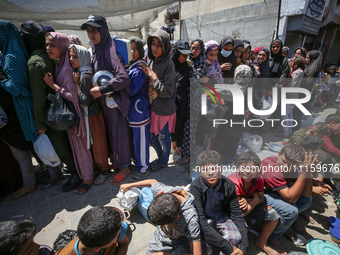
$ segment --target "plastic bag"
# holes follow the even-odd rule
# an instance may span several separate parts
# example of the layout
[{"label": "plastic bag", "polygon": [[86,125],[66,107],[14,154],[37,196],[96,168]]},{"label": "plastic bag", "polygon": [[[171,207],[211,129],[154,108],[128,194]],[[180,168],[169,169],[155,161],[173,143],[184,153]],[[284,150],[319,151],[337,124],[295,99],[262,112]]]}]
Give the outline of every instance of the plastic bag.
[{"label": "plastic bag", "polygon": [[51,103],[48,109],[46,118],[45,119],[45,123],[50,127],[55,130],[66,130],[71,129],[78,124],[80,120],[72,103],[65,100],[61,97],[60,91],[57,91],[55,95],[51,95]]},{"label": "plastic bag", "polygon": [[261,136],[257,135],[247,135],[243,137],[244,144],[248,147],[250,151],[255,152],[257,152],[261,150],[263,142],[263,138]]},{"label": "plastic bag", "polygon": [[117,195],[119,205],[123,208],[129,211],[131,211],[133,208],[137,203],[139,196],[141,192],[138,188],[133,187],[124,193],[123,194],[123,190],[120,190]]},{"label": "plastic bag", "polygon": [[147,210],[153,199],[152,192],[152,191],[150,187],[145,187],[141,189],[141,192],[139,196],[138,204],[138,208],[140,212],[145,219],[145,220],[149,221],[147,215]]},{"label": "plastic bag", "polygon": [[45,164],[50,166],[55,167],[61,164],[61,162],[57,154],[54,149],[52,144],[49,139],[47,135],[43,133],[44,134],[41,134],[33,145],[34,149],[36,153],[43,162]]}]

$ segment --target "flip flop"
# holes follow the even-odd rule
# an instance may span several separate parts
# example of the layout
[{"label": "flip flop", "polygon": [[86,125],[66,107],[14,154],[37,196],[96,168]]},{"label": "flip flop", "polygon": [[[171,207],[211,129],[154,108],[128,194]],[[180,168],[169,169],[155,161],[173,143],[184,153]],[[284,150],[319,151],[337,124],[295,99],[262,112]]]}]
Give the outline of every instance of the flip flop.
[{"label": "flip flop", "polygon": [[104,175],[102,174],[100,174],[94,182],[93,184],[96,185],[100,185],[104,183],[112,174],[113,173],[109,172],[108,173]]},{"label": "flip flop", "polygon": [[110,183],[113,185],[119,184],[121,182],[127,177],[131,174],[131,170],[130,169],[129,173],[124,176],[119,173],[116,174],[113,178]]},{"label": "flip flop", "polygon": [[[75,193],[79,195],[83,195],[84,194],[90,189],[91,185],[89,184],[87,184],[83,182],[83,183],[80,184],[76,190]],[[80,190],[84,190],[84,192],[78,193],[77,191]]]}]

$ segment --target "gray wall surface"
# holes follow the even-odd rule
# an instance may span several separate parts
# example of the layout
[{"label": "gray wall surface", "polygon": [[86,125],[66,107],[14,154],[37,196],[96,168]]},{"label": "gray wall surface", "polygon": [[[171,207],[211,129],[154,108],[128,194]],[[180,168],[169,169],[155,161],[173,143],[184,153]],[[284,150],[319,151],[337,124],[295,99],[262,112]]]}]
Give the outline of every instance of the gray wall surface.
[{"label": "gray wall surface", "polygon": [[190,42],[194,39],[199,37],[199,33],[197,28],[199,28],[201,32],[201,38],[206,42],[210,40],[216,40],[218,43],[223,37],[228,35],[238,39],[249,39],[253,48],[260,46],[269,47],[276,26],[278,9],[278,0],[268,0],[265,2],[261,2],[223,10],[182,20],[182,27],[181,38]]}]

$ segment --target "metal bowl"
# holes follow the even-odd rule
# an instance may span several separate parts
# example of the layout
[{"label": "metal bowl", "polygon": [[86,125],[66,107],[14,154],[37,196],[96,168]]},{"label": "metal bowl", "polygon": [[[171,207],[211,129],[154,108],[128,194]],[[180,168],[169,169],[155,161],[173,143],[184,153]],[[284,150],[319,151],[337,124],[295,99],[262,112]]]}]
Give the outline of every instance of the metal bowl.
[{"label": "metal bowl", "polygon": [[[102,70],[104,71],[99,71],[94,74],[93,77],[92,82],[94,87],[97,86],[102,86],[107,85],[112,78],[114,78],[114,77],[113,73],[106,70]],[[112,92],[108,92],[110,93],[106,93],[103,95],[108,95],[114,93]]]}]

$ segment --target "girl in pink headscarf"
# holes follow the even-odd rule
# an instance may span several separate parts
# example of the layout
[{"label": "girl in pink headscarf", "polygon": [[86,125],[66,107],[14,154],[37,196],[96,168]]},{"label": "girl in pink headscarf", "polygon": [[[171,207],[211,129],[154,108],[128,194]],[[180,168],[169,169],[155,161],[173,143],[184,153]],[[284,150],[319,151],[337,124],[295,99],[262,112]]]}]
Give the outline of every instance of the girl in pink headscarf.
[{"label": "girl in pink headscarf", "polygon": [[46,84],[56,91],[60,91],[62,97],[66,100],[72,102],[80,119],[80,121],[78,125],[71,129],[67,130],[68,137],[72,150],[74,159],[78,174],[83,180],[83,182],[76,191],[77,194],[83,194],[88,191],[93,182],[93,162],[90,150],[87,147],[86,130],[83,115],[78,100],[78,95],[76,86],[73,79],[73,69],[69,61],[69,45],[70,47],[69,39],[66,35],[59,33],[51,32],[46,35],[46,49],[48,54],[51,59],[57,59],[56,66],[56,84],[55,84],[51,73],[46,73],[44,79]]}]

